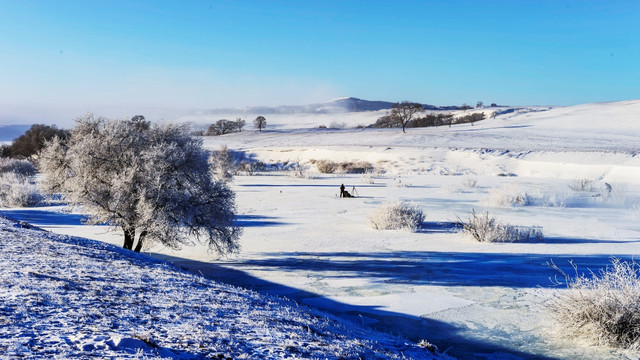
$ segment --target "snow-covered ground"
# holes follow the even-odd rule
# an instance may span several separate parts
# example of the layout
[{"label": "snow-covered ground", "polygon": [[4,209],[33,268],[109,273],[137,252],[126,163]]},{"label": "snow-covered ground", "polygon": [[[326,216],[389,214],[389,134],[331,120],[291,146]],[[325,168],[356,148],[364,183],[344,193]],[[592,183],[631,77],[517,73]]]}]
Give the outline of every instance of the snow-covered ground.
[{"label": "snow-covered ground", "polygon": [[[629,259],[640,251],[640,161],[638,157],[640,132],[640,100],[553,108],[529,107],[472,124],[433,128],[410,128],[405,135],[398,129],[357,129],[348,127],[373,123],[379,113],[361,113],[352,117],[342,114],[309,116],[302,119],[289,115],[267,120],[266,132],[249,131],[205,139],[205,146],[214,150],[225,144],[248,160],[274,164],[300,163],[308,167],[307,178],[295,178],[285,171],[236,176],[232,185],[237,194],[240,224],[245,227],[240,255],[220,259],[199,246],[176,252],[158,247],[147,252],[214,279],[266,293],[279,295],[383,331],[400,334],[414,341],[426,339],[459,358],[524,358],[601,359],[639,356],[560,337],[544,303],[558,290],[550,279],[559,275],[546,264],[552,262],[570,272],[570,260],[583,272],[607,266],[611,256]],[[544,241],[503,244],[478,243],[462,235],[455,223],[472,209],[487,209],[501,220],[515,225],[543,227]],[[121,246],[121,237],[101,227],[82,227],[79,216],[51,208],[1,210],[5,215],[29,221],[55,232],[85,236]],[[374,230],[368,224],[367,216],[381,203],[398,200],[412,202],[428,214],[422,228],[416,233]],[[313,160],[368,161],[377,169],[369,175],[314,173]],[[340,183],[360,196],[352,199],[337,198]],[[315,129],[319,124],[346,123],[344,130]],[[579,179],[592,181],[585,191],[573,191]],[[509,206],[508,199],[518,195],[528,201],[518,206]]]},{"label": "snow-covered ground", "polygon": [[306,358],[378,358],[436,358],[426,349],[380,333],[341,323],[318,312],[287,301],[223,284],[180,270],[171,265],[100,242],[49,233],[38,229],[31,229],[0,217],[0,268],[0,359],[26,358],[33,359],[75,358],[258,359]]}]

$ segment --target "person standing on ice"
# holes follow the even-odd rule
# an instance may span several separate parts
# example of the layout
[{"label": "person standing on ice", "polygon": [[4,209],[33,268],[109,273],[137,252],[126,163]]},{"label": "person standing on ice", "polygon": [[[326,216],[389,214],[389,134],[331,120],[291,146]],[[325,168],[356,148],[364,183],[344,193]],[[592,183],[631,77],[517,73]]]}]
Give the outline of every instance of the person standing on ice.
[{"label": "person standing on ice", "polygon": [[341,199],[344,195],[345,188],[344,184],[341,184],[340,189],[340,197]]}]

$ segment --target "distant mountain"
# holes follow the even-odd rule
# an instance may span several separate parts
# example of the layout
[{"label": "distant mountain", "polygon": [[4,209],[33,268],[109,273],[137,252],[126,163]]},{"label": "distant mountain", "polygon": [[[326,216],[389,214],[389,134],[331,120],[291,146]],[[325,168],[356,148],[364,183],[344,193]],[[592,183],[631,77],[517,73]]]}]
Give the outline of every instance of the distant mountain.
[{"label": "distant mountain", "polygon": [[17,138],[21,135],[25,133],[25,131],[29,129],[32,125],[0,125],[0,142],[10,142]]},{"label": "distant mountain", "polygon": [[[357,112],[386,110],[392,108],[394,102],[382,101],[373,101],[349,97],[335,99],[325,103],[294,106],[285,106],[287,105],[272,107],[262,106],[239,109],[229,108],[223,108],[203,111],[200,113],[209,114],[293,114],[334,113]],[[432,110],[458,110],[459,106],[437,106],[426,104],[422,104],[425,109]]]}]

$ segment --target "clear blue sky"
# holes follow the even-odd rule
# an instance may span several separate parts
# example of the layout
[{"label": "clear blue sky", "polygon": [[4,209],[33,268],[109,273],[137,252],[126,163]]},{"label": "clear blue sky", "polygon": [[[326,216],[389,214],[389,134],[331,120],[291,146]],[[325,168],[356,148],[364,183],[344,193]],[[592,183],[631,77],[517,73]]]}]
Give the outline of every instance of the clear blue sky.
[{"label": "clear blue sky", "polygon": [[516,1],[302,1],[138,1],[0,0],[0,108],[18,113],[26,109],[75,108],[92,111],[101,107],[212,108],[226,106],[302,104],[344,96],[393,101],[408,100],[440,105],[482,102],[488,103],[561,105],[640,98],[640,1]]}]

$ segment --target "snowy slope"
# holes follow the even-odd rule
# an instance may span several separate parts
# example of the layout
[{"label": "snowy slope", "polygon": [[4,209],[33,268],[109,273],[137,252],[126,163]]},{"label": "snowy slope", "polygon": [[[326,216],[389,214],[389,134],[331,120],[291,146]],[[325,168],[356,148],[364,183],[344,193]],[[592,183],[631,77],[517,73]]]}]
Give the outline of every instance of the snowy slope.
[{"label": "snowy slope", "polygon": [[[477,123],[423,129],[362,129],[326,130],[314,129],[320,123],[343,122],[352,127],[365,118],[345,118],[343,114],[309,114],[267,118],[268,128],[261,133],[251,129],[235,134],[204,138],[205,146],[213,150],[225,145],[249,162],[260,161],[286,168],[285,164],[300,163],[307,168],[307,177],[295,178],[287,170],[236,176],[231,185],[237,194],[239,224],[245,228],[240,255],[221,259],[196,246],[176,252],[160,247],[146,249],[150,255],[162,258],[212,279],[287,298],[381,330],[402,334],[415,342],[426,339],[459,358],[514,359],[604,359],[635,358],[639,356],[558,336],[544,302],[557,291],[549,278],[558,274],[544,265],[551,260],[570,272],[569,260],[578,265],[580,271],[597,270],[609,264],[611,255],[627,260],[640,252],[640,152],[639,100],[563,107],[523,107]],[[477,243],[462,235],[454,223],[458,216],[464,218],[471,209],[487,209],[500,220],[523,226],[542,226],[545,241],[503,244]],[[0,209],[7,216],[27,220],[52,231],[97,239],[121,246],[121,234],[82,225],[77,214],[64,213],[60,206],[31,209]],[[372,230],[367,217],[381,203],[399,200],[410,202],[424,210],[428,219],[417,233]],[[371,174],[319,174],[312,160],[371,161],[376,171]],[[339,184],[357,188],[359,198],[340,200],[337,194]],[[582,178],[592,182],[590,188],[580,191],[570,190],[573,182]],[[516,206],[502,201],[512,195],[523,195],[529,202]],[[604,192],[606,182],[614,187],[611,193]],[[374,114],[363,112],[357,116],[369,116],[375,122]]]},{"label": "snowy slope", "polygon": [[437,358],[424,349],[395,338],[337,322],[309,309],[301,308],[294,303],[221,284],[179,270],[167,264],[99,242],[48,233],[0,218],[0,328],[0,358],[68,358],[72,357],[205,359],[209,358],[258,359],[305,358],[361,358],[374,359],[401,358],[432,359]]}]

